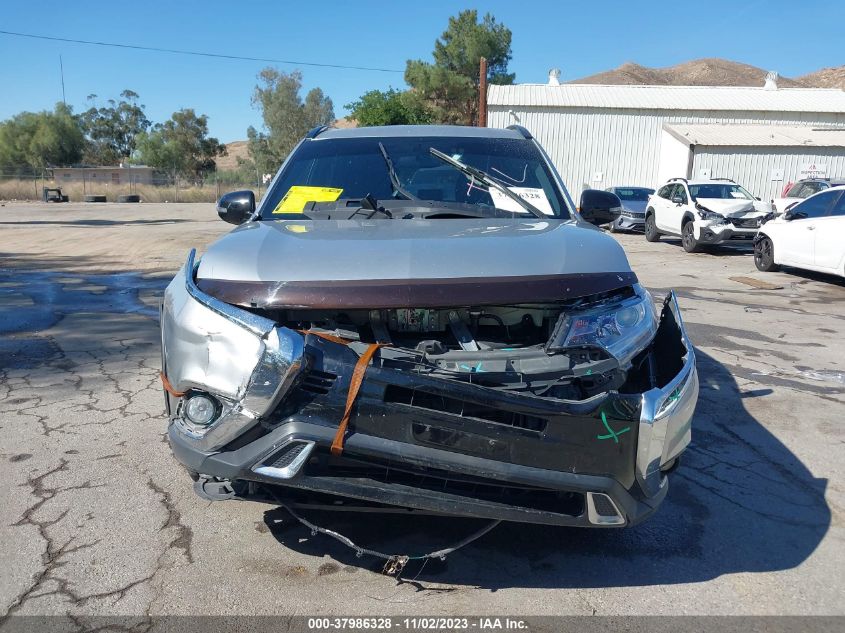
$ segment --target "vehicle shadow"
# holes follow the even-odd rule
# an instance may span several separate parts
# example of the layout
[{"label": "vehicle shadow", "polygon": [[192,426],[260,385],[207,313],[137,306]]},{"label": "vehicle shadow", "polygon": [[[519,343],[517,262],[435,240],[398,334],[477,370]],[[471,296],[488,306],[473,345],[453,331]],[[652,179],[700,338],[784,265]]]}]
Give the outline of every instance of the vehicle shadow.
[{"label": "vehicle shadow", "polygon": [[[705,254],[725,256],[744,256],[753,254],[753,246],[751,242],[738,241],[740,242],[733,242],[704,246],[700,253]],[[663,235],[660,241],[676,246],[681,249],[683,248],[681,239],[669,238]]]},{"label": "vehicle shadow", "polygon": [[806,280],[811,281],[815,281],[845,288],[845,277],[841,277],[836,275],[785,266],[780,266],[780,272]]},{"label": "vehicle shadow", "polygon": [[[401,577],[423,589],[426,582],[476,586],[494,591],[506,587],[573,588],[652,585],[702,582],[726,574],[792,569],[808,559],[830,527],[831,513],[824,497],[827,480],[814,478],[807,466],[745,409],[742,393],[728,369],[709,356],[697,352],[701,391],[693,427],[693,442],[671,479],[668,496],[658,513],[644,523],[628,529],[577,529],[506,523],[443,560],[411,561]],[[441,517],[321,512],[302,512],[310,521],[349,537],[359,545],[391,554],[422,554],[451,545],[480,528],[484,521]],[[311,533],[281,508],[265,511],[264,521],[277,541],[285,547],[316,557],[329,556],[340,564],[380,571],[385,562],[368,557],[357,558],[354,551],[325,535]]]}]

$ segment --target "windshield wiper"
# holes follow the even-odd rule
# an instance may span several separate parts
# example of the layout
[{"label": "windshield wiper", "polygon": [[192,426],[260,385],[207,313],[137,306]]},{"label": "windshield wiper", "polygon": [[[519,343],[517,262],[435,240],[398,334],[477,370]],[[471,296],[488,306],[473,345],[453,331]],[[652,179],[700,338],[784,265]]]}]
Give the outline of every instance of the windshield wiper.
[{"label": "windshield wiper", "polygon": [[380,205],[379,205],[377,200],[369,192],[361,201],[359,207],[346,219],[351,219],[359,213],[363,211],[371,211],[366,217],[369,219],[373,218],[376,213],[381,213],[392,220],[393,216],[392,213]]},{"label": "windshield wiper", "polygon": [[479,181],[489,186],[493,186],[522,207],[531,214],[536,217],[546,219],[546,215],[528,202],[516,194],[507,187],[499,182],[493,177],[482,170],[465,164],[432,147],[429,150],[431,154],[445,163],[454,167],[466,175]]},{"label": "windshield wiper", "polygon": [[381,142],[379,142],[378,145],[388,169],[388,174],[392,185],[395,192],[406,197],[407,200],[417,200],[419,199],[403,188],[396,172],[392,160]]}]

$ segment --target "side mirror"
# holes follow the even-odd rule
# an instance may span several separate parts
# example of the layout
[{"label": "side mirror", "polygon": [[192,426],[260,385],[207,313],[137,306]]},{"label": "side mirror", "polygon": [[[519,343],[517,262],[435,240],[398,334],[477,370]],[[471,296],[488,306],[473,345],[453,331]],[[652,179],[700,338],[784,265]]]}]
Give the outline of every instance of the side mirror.
[{"label": "side mirror", "polygon": [[599,190],[587,189],[582,192],[580,202],[580,215],[585,221],[598,226],[613,222],[620,216],[622,209],[622,203],[618,196],[612,193]]},{"label": "side mirror", "polygon": [[255,197],[254,193],[250,190],[243,190],[226,193],[220,198],[217,204],[217,212],[220,218],[229,223],[237,225],[241,224],[247,220],[255,210],[256,206]]},{"label": "side mirror", "polygon": [[674,196],[671,201],[677,205],[682,205],[684,201],[682,197],[678,196]]}]

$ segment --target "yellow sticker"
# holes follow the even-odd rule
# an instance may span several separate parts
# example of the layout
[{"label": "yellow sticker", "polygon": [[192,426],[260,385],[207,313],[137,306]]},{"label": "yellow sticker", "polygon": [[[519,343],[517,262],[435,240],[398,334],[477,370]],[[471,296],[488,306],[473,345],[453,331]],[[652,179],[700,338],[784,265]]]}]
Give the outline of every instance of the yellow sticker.
[{"label": "yellow sticker", "polygon": [[302,213],[307,202],[331,202],[338,199],[343,190],[339,188],[320,187],[310,186],[292,186],[280,201],[272,214],[298,213]]}]

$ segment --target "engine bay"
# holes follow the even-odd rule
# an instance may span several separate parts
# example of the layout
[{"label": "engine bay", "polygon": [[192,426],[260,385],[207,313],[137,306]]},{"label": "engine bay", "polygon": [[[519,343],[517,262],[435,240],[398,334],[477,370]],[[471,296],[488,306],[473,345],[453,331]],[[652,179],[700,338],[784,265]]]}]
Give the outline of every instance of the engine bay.
[{"label": "engine bay", "polygon": [[618,304],[634,295],[631,287],[618,290],[563,302],[509,305],[457,306],[449,308],[411,308],[338,311],[334,310],[286,309],[260,312],[281,325],[301,332],[344,339],[352,348],[380,344],[379,361],[382,367],[546,397],[568,400],[582,400],[612,389],[619,389],[626,381],[628,371],[601,346],[585,345],[555,348],[554,341],[559,340],[561,328],[568,327],[570,315],[604,305]]}]

